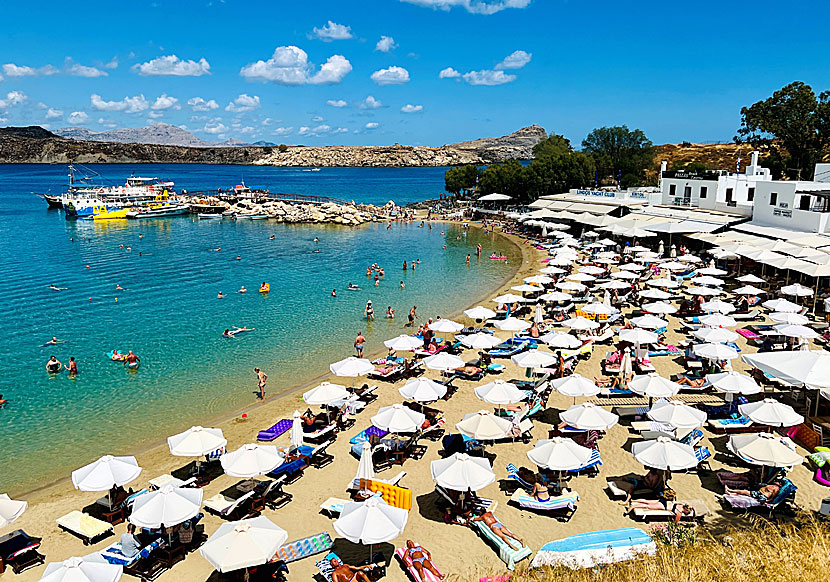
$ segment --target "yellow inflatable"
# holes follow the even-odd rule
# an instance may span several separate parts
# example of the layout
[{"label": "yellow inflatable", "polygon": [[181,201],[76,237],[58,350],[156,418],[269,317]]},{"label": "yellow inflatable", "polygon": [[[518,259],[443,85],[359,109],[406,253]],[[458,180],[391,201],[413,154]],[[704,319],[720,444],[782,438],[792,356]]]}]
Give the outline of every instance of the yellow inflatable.
[{"label": "yellow inflatable", "polygon": [[263,283],[260,288],[259,291],[261,293],[269,293],[270,291],[270,284],[266,283]]},{"label": "yellow inflatable", "polygon": [[367,489],[373,492],[380,492],[384,500],[391,506],[401,508],[408,510],[412,508],[412,494],[411,490],[384,483],[377,481],[360,479],[360,489]]}]

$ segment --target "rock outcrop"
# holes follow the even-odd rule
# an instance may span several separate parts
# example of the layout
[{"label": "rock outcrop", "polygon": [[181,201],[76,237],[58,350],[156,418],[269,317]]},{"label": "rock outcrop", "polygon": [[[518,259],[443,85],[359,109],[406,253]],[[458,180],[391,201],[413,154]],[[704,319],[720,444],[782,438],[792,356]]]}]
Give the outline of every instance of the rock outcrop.
[{"label": "rock outcrop", "polygon": [[378,207],[371,205],[358,205],[327,203],[319,205],[311,204],[290,204],[279,201],[268,201],[261,203],[246,200],[242,200],[233,205],[226,203],[221,205],[228,211],[240,214],[266,214],[277,221],[287,223],[330,223],[351,226],[384,220],[396,209],[395,203],[391,201],[382,207]]}]

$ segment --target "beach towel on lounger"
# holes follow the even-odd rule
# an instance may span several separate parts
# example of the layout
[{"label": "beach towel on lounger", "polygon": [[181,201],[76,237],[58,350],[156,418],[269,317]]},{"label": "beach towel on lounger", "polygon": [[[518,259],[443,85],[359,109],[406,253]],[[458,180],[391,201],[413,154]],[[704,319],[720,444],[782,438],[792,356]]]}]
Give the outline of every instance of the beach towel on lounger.
[{"label": "beach towel on lounger", "polygon": [[[421,579],[412,564],[412,561],[406,548],[397,548],[395,554],[396,556],[407,571],[409,575],[414,582],[421,582]],[[439,582],[441,579],[424,567],[423,572],[425,582]],[[440,569],[437,570],[443,574]]]},{"label": "beach towel on lounger", "polygon": [[482,521],[477,521],[472,523],[485,539],[489,540],[498,550],[500,559],[505,563],[508,569],[513,570],[516,563],[530,556],[533,552],[529,547],[525,546],[519,549],[505,542],[499,537]]},{"label": "beach towel on lounger", "polygon": [[545,501],[539,501],[534,497],[526,493],[521,489],[517,489],[509,499],[523,508],[545,511],[550,511],[568,509],[566,510],[573,511],[577,502],[579,501],[579,497],[578,493],[572,491],[549,499]]},{"label": "beach towel on lounger", "polygon": [[121,543],[117,542],[101,551],[100,554],[106,561],[112,564],[124,566],[131,566],[140,559],[148,557],[152,551],[164,545],[165,543],[163,538],[160,538],[143,547],[133,558],[127,558],[123,553]]}]

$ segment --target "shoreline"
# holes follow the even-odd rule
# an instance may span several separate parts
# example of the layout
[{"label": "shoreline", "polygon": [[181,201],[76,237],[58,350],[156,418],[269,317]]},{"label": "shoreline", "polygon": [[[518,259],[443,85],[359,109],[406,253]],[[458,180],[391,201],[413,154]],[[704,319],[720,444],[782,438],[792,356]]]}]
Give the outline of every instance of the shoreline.
[{"label": "shoreline", "polygon": [[[269,397],[263,402],[256,401],[238,408],[231,409],[221,414],[203,419],[202,426],[213,426],[225,430],[234,424],[251,422],[251,413],[266,412],[273,409],[280,409],[280,405],[290,401],[291,397],[313,385],[333,376],[332,372],[325,372],[295,384]],[[453,319],[463,317],[463,311],[479,304],[498,293],[502,287],[521,283],[517,276],[533,250],[518,237],[498,231],[493,233],[497,239],[501,237],[519,251],[520,262],[511,266],[511,272],[499,280],[498,284],[480,294],[471,302],[455,312],[444,316]],[[13,497],[30,501],[36,496],[64,483],[71,482],[71,477],[67,475],[47,482],[37,487],[23,490],[9,489],[8,493]],[[151,455],[160,451],[167,453],[166,436],[142,442],[117,454],[136,456],[144,454]],[[384,353],[384,348],[368,353],[363,357],[372,359]],[[469,221],[470,228],[482,229],[480,223]],[[443,219],[439,220],[435,219],[433,223],[452,223]],[[249,418],[245,420],[241,419],[241,414],[247,414]],[[273,418],[277,417],[279,413],[273,410]],[[168,454],[169,459],[178,459]],[[143,463],[138,464],[146,468]]]}]

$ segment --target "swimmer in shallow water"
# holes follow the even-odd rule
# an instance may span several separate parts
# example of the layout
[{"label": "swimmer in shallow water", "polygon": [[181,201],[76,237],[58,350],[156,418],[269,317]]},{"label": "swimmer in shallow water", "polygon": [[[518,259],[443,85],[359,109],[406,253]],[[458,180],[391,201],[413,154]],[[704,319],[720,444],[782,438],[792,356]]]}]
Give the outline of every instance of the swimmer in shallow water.
[{"label": "swimmer in shallow water", "polygon": [[273,240],[275,239],[275,235],[271,235],[269,238],[269,240]]},{"label": "swimmer in shallow water", "polygon": [[220,291],[217,296],[217,298],[222,299],[220,298],[224,298],[224,296],[222,292]]},{"label": "swimmer in shallow water", "polygon": [[52,283],[49,287],[50,290],[61,291],[66,290],[69,288],[58,287],[53,284]]},{"label": "swimmer in shallow water", "polygon": [[68,366],[65,366],[65,368],[68,372],[70,376],[76,376],[78,372],[77,363],[74,357],[70,357]]},{"label": "swimmer in shallow water", "polygon": [[58,339],[57,337],[53,336],[51,339],[44,344],[44,347],[52,345],[56,345],[59,343],[63,343],[67,340]]},{"label": "swimmer in shallow water", "polygon": [[116,284],[116,290],[124,290],[122,286],[119,285],[121,284]]},{"label": "swimmer in shallow water", "polygon": [[352,283],[349,283],[347,289],[350,290],[360,290],[360,287]]},{"label": "swimmer in shallow water", "polygon": [[238,290],[238,293],[246,293],[247,291],[247,290],[244,285]]},{"label": "swimmer in shallow water", "polygon": [[52,355],[46,364],[46,371],[52,374],[56,374],[60,372],[63,366],[61,362],[57,360],[56,356]]},{"label": "swimmer in shallow water", "polygon": [[336,289],[333,289],[331,293],[332,298],[333,297],[337,297]]}]

